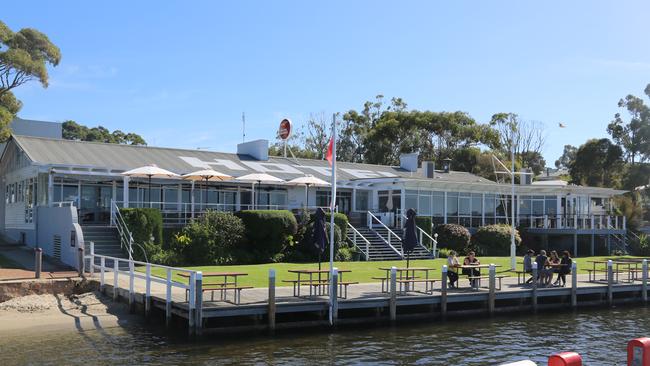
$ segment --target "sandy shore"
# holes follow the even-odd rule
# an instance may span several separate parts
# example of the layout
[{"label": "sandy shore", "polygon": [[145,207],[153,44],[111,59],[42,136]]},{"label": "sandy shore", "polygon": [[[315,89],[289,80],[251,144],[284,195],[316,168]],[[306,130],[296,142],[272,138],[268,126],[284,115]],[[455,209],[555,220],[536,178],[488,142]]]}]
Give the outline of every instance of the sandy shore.
[{"label": "sandy shore", "polygon": [[144,319],[139,315],[129,314],[127,305],[118,303],[114,303],[107,297],[97,292],[92,292],[68,297],[64,295],[32,295],[16,298],[0,303],[0,334],[6,335],[13,333],[57,331],[86,331],[109,328],[141,323]]}]

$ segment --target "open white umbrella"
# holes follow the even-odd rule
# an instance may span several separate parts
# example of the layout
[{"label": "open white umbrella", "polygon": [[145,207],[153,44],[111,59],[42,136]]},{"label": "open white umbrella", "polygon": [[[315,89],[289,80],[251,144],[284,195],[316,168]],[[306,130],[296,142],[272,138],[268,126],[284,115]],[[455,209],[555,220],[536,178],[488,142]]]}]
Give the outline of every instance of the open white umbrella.
[{"label": "open white umbrella", "polygon": [[182,175],[182,178],[186,180],[197,181],[205,181],[204,190],[205,198],[205,202],[207,205],[207,181],[221,181],[230,180],[234,178],[229,175],[210,169],[204,169]]},{"label": "open white umbrella", "polygon": [[248,182],[252,184],[252,188],[253,208],[255,208],[255,183],[260,184],[264,183],[269,184],[286,182],[281,179],[271,175],[264,173],[253,173],[249,174],[235,178],[236,180],[244,182]]},{"label": "open white umbrella", "polygon": [[304,185],[306,188],[306,207],[309,207],[308,203],[308,199],[309,190],[310,186],[328,186],[332,185],[328,182],[313,176],[314,175],[306,175],[302,177],[295,178],[287,182],[288,185]]},{"label": "open white umbrella", "polygon": [[148,178],[148,186],[149,184],[148,197],[149,205],[151,208],[151,180],[153,177],[160,178],[172,178],[179,177],[179,175],[173,172],[160,168],[154,164],[149,165],[137,168],[121,173],[123,175],[131,177],[143,177]]}]

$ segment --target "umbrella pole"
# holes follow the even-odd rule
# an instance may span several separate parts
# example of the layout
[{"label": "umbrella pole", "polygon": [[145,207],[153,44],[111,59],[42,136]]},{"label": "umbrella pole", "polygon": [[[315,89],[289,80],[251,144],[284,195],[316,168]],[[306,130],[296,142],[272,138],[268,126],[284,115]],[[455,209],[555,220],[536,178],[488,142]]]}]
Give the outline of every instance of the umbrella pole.
[{"label": "umbrella pole", "polygon": [[153,207],[152,206],[151,199],[151,190],[152,188],[151,183],[151,179],[152,179],[151,175],[149,175],[148,194],[149,208]]},{"label": "umbrella pole", "polygon": [[204,205],[204,212],[207,208],[208,198],[208,188],[207,186],[208,180],[206,177],[204,188],[204,194],[205,198]]},{"label": "umbrella pole", "polygon": [[407,252],[407,268],[409,268],[410,256],[410,252],[411,251]]}]

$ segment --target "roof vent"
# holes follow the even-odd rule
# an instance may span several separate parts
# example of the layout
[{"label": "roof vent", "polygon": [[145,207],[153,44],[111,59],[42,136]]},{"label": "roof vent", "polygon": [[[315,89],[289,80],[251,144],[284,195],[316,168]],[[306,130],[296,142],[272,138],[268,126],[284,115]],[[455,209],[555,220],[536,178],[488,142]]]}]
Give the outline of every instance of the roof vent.
[{"label": "roof vent", "polygon": [[410,153],[408,154],[401,154],[400,157],[400,168],[410,172],[414,172],[417,171],[418,165],[418,158],[419,154],[417,153]]},{"label": "roof vent", "polygon": [[521,171],[520,180],[520,184],[523,185],[530,185],[532,182],[533,176],[532,172],[530,168],[522,168]]},{"label": "roof vent", "polygon": [[450,158],[446,158],[444,159],[443,160],[443,169],[445,173],[449,173],[451,169],[451,164],[452,160]]},{"label": "roof vent", "polygon": [[427,161],[423,162],[423,173],[426,178],[434,178],[435,174],[435,162],[433,161]]},{"label": "roof vent", "polygon": [[260,140],[255,140],[241,143],[237,145],[237,154],[242,155],[248,155],[252,157],[257,160],[263,161],[267,161],[268,157],[269,141],[264,139],[258,139]]}]

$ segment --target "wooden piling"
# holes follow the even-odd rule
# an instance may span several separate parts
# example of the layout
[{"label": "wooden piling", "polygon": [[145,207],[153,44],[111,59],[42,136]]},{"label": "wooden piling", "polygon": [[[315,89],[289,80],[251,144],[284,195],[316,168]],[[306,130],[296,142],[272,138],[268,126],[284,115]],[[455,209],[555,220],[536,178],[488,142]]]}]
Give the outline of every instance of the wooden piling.
[{"label": "wooden piling", "polygon": [[116,259],[113,262],[113,301],[117,301],[119,296],[118,286],[119,268],[119,261],[120,260]]},{"label": "wooden piling", "polygon": [[189,286],[188,307],[188,334],[191,336],[195,335],[196,327],[195,321],[196,319],[195,297],[196,295],[195,291],[196,289],[196,272],[190,272]]},{"label": "wooden piling", "polygon": [[578,307],[577,306],[577,264],[576,262],[572,262],[571,269],[571,306],[574,308]]},{"label": "wooden piling", "polygon": [[494,314],[495,307],[496,283],[496,268],[494,264],[490,264],[489,269],[489,285],[488,306],[488,310],[490,315]]},{"label": "wooden piling", "polygon": [[35,248],[35,276],[36,280],[41,278],[42,266],[42,248]]},{"label": "wooden piling", "polygon": [[642,264],[642,299],[644,303],[647,303],[648,299],[648,263],[647,259],[643,259]]},{"label": "wooden piling", "polygon": [[533,312],[536,313],[537,311],[537,298],[538,276],[538,272],[537,263],[533,261],[532,266],[532,284],[531,301]]},{"label": "wooden piling", "polygon": [[396,283],[396,267],[392,266],[390,273],[390,309],[390,318],[391,322],[395,322],[396,320]]},{"label": "wooden piling", "polygon": [[331,325],[336,325],[338,317],[338,269],[334,267],[331,276],[331,286],[330,295],[332,303],[331,310]]},{"label": "wooden piling", "polygon": [[105,261],[105,257],[101,257],[100,260],[100,292],[103,294],[105,294],[105,265],[106,265]]},{"label": "wooden piling", "polygon": [[270,333],[273,333],[275,331],[276,321],[276,309],[275,292],[276,278],[276,274],[274,269],[269,269],[269,274],[268,297],[268,328]]},{"label": "wooden piling", "polygon": [[440,305],[441,313],[441,317],[443,320],[446,319],[447,311],[447,297],[448,275],[448,269],[447,265],[443,265],[442,269],[441,286],[441,301]]},{"label": "wooden piling", "polygon": [[145,318],[149,320],[151,309],[151,267],[150,263],[146,263],[145,280],[145,291],[144,308]]},{"label": "wooden piling", "polygon": [[172,313],[172,270],[169,268],[167,268],[166,272],[166,302],[165,311],[166,319],[165,323],[167,327],[171,327]]},{"label": "wooden piling", "polygon": [[85,271],[84,248],[79,246],[78,251],[78,259],[77,257],[78,263],[78,276],[84,278],[85,278]]},{"label": "wooden piling", "polygon": [[202,335],[203,327],[203,312],[202,314],[203,293],[202,289],[203,281],[202,271],[196,271],[195,288],[195,317],[196,315],[195,326],[196,330],[195,332],[198,336]]},{"label": "wooden piling", "polygon": [[613,265],[612,260],[608,260],[607,265],[607,302],[609,306],[613,306]]},{"label": "wooden piling", "polygon": [[135,300],[134,283],[135,279],[134,274],[134,264],[132,260],[129,260],[129,300],[128,298],[129,304],[129,311],[132,313],[136,312],[135,311]]}]

